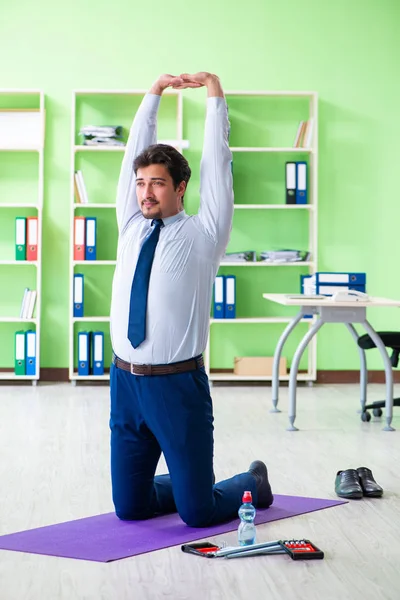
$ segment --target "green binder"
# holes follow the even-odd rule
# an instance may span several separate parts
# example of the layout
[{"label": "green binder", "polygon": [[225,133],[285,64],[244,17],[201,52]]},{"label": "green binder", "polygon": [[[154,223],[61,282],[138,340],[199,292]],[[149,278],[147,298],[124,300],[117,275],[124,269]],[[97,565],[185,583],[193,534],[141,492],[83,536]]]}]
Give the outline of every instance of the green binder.
[{"label": "green binder", "polygon": [[16,252],[15,256],[17,261],[20,260],[26,260],[26,218],[22,217],[16,217],[15,242],[15,248]]},{"label": "green binder", "polygon": [[26,337],[24,331],[17,331],[15,334],[15,375],[26,375]]}]

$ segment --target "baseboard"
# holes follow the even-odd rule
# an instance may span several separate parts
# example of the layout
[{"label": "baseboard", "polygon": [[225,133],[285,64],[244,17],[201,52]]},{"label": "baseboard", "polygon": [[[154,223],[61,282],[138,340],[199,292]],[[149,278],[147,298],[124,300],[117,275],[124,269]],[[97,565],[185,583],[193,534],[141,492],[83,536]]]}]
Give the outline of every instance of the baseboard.
[{"label": "baseboard", "polygon": [[[66,368],[41,368],[40,377],[40,381],[57,382],[66,382],[70,381],[69,376],[69,370]],[[105,382],[99,381],[90,381],[85,380],[85,383],[92,384],[107,384],[109,383],[106,379]],[[105,368],[104,371],[105,373],[109,373],[109,368]]]},{"label": "baseboard", "polygon": [[[357,370],[319,370],[317,373],[317,383],[326,384],[356,383],[359,383],[360,379],[360,372]],[[382,370],[368,370],[368,383],[374,383],[385,384],[385,372]],[[394,383],[400,383],[400,371],[393,370],[393,377]]]},{"label": "baseboard", "polygon": [[[40,382],[69,382],[69,368],[44,368],[42,367],[40,371]],[[10,383],[17,385],[23,384],[27,385],[31,385],[31,380],[20,379],[22,380],[0,380],[0,384],[2,383],[10,385]],[[107,386],[109,382],[106,379],[105,382],[101,381],[91,381],[83,380],[87,383],[94,385],[107,383]],[[5,372],[13,373],[13,369],[0,368],[0,373],[7,373]],[[110,372],[108,367],[107,369],[104,369],[106,373]]]},{"label": "baseboard", "polygon": [[40,381],[57,382],[65,382],[69,381],[69,370],[66,368],[41,368],[40,373]]},{"label": "baseboard", "polygon": [[[336,384],[359,383],[361,373],[357,370],[317,370],[317,383],[322,384]],[[40,380],[50,382],[69,382],[69,372],[67,368],[41,368]],[[368,370],[368,382],[385,384],[385,372],[382,370]],[[393,371],[394,383],[400,383],[400,371]],[[221,385],[226,385],[226,382],[217,382]],[[245,385],[247,382],[240,382],[241,385]],[[271,382],[266,382],[268,386]],[[262,382],[256,382],[258,385]]]},{"label": "baseboard", "polygon": [[[359,383],[360,379],[360,372],[356,370],[346,371],[328,371],[322,370],[317,372],[317,383]],[[68,369],[58,368],[50,368],[42,367],[40,370],[40,381],[61,382],[69,381],[69,373]],[[368,371],[368,383],[385,383],[385,371],[371,371]],[[393,377],[394,383],[400,383],[400,371],[393,371]],[[248,382],[254,385],[271,385],[271,381],[263,382]],[[230,385],[231,382],[222,382],[214,382],[220,385]],[[232,382],[233,386],[234,384],[247,385],[247,382],[241,382]],[[8,380],[7,384],[14,383],[18,385],[20,381],[12,382]],[[9,371],[11,369],[0,369],[1,372]],[[231,369],[224,369],[228,372],[232,372]],[[87,382],[93,385],[94,382]],[[221,372],[222,368],[217,370]],[[105,382],[108,386],[108,381]]]},{"label": "baseboard", "polygon": [[[336,384],[359,383],[360,379],[360,374],[359,370],[318,370],[316,384]],[[384,370],[368,370],[368,382],[385,384],[385,374]],[[252,385],[271,385],[271,381],[263,382],[258,381],[252,382],[235,381],[231,382],[215,381],[214,385],[243,385],[251,384]],[[233,369],[211,369],[211,373],[215,372],[222,373],[233,373]],[[394,383],[400,383],[400,371],[394,370],[393,375]],[[288,382],[282,382],[281,385],[288,385]],[[306,373],[302,369],[299,373]]]}]

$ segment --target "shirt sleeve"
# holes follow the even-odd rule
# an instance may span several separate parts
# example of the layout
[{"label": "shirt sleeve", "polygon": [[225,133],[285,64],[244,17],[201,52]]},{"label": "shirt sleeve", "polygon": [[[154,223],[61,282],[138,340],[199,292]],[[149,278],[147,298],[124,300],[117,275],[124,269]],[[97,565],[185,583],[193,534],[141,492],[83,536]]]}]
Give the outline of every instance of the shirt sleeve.
[{"label": "shirt sleeve", "polygon": [[209,97],[207,101],[207,110],[205,127],[203,151],[200,168],[200,207],[198,215],[200,222],[206,233],[220,249],[224,251],[228,243],[232,225],[234,197],[233,192],[232,163],[232,154],[229,148],[229,124],[227,106],[224,97]]},{"label": "shirt sleeve", "polygon": [[132,124],[122,163],[117,190],[116,209],[118,228],[120,233],[124,230],[127,225],[140,211],[137,201],[136,192],[136,177],[133,168],[134,159],[147,147],[157,142],[157,115],[161,97],[153,94],[146,94],[136,114]]}]

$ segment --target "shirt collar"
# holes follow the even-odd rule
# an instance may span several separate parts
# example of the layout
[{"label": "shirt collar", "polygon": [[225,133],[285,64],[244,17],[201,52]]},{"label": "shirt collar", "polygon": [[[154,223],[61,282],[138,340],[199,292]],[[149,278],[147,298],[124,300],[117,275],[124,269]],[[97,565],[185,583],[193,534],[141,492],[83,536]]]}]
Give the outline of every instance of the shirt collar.
[{"label": "shirt collar", "polygon": [[186,214],[184,210],[182,210],[175,215],[165,218],[162,219],[163,222],[165,227],[166,226],[169,225],[179,220],[180,220],[186,216]]}]

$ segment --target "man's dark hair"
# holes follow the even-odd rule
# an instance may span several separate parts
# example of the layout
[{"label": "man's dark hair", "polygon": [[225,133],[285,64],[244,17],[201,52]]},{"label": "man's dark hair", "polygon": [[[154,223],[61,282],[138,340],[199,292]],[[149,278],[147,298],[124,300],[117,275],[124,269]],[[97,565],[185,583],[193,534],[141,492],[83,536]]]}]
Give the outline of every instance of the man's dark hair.
[{"label": "man's dark hair", "polygon": [[172,146],[164,144],[156,144],[150,146],[140,153],[135,159],[133,165],[135,176],[139,168],[144,168],[154,164],[161,164],[167,169],[173,181],[174,189],[177,189],[178,185],[183,181],[185,181],[187,185],[191,176],[191,170],[187,161],[180,152],[179,152]]}]

